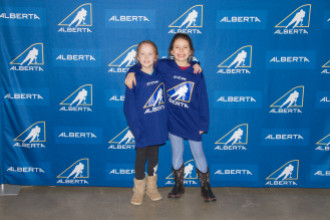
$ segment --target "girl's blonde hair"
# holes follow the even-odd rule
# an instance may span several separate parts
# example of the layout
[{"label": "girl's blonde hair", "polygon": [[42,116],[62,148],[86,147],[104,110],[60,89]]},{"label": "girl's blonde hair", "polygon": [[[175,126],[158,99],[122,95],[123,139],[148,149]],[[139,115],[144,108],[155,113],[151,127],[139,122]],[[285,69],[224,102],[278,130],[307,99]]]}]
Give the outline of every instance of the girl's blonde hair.
[{"label": "girl's blonde hair", "polygon": [[158,55],[158,50],[156,44],[153,42],[149,40],[145,40],[145,41],[140,42],[137,47],[137,54],[139,53],[140,47],[144,44],[148,44],[152,45],[152,46],[154,49],[155,54],[158,56],[159,54]]}]

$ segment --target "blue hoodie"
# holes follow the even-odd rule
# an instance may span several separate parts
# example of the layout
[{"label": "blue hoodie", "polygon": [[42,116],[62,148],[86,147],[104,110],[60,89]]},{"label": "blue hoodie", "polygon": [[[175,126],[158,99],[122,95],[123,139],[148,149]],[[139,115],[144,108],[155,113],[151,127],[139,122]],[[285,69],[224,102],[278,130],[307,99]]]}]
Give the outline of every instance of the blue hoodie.
[{"label": "blue hoodie", "polygon": [[126,88],[124,107],[124,111],[128,125],[135,138],[135,148],[139,148],[144,147],[164,144],[168,136],[167,125],[167,117],[165,101],[165,86],[158,72],[156,71],[151,75],[148,74],[138,69],[135,74],[137,82],[137,86],[132,89]]}]

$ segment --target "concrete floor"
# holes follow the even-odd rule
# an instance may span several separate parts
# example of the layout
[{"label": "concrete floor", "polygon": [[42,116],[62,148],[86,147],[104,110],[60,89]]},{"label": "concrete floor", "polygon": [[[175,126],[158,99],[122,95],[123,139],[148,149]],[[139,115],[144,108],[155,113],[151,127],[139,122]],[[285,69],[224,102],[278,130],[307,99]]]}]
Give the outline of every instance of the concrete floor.
[{"label": "concrete floor", "polygon": [[206,203],[201,200],[199,188],[186,188],[186,192],[182,198],[175,200],[165,197],[171,188],[160,188],[160,191],[164,198],[161,201],[153,202],[146,196],[142,206],[134,206],[129,203],[131,195],[131,188],[93,187],[59,187],[35,186],[31,187],[22,187],[18,196],[0,196],[0,220],[51,220],[55,219],[60,220],[73,220],[77,219],[98,220],[119,220],[123,219],[128,220],[132,219],[137,220],[169,219],[174,220],[181,219],[198,220],[219,219],[230,220],[234,219],[269,220],[275,219],[286,220],[304,219],[313,220],[330,219],[330,190],[326,189],[260,188],[212,188],[218,199],[218,201],[211,203]]}]

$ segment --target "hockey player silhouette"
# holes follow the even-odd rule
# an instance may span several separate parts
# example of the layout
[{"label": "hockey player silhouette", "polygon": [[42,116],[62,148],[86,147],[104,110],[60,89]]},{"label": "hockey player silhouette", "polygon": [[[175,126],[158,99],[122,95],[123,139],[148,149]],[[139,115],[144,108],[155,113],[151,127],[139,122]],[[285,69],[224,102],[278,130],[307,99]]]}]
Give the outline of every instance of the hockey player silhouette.
[{"label": "hockey player silhouette", "polygon": [[37,49],[33,47],[32,50],[30,50],[28,54],[21,64],[19,65],[23,65],[25,62],[29,61],[27,65],[30,65],[32,62],[37,63],[38,50]]},{"label": "hockey player silhouette", "polygon": [[164,89],[160,88],[157,93],[155,102],[154,102],[153,106],[156,106],[163,102],[164,102],[163,99],[163,90]]},{"label": "hockey player silhouette", "polygon": [[120,67],[126,63],[127,63],[126,66],[127,67],[131,66],[135,62],[136,52],[133,48],[128,54],[127,52],[127,55],[120,65],[119,65]]},{"label": "hockey player silhouette", "polygon": [[297,100],[299,96],[299,92],[298,92],[295,90],[296,91],[292,92],[285,102],[280,106],[281,108],[287,104],[288,104],[287,108],[291,107],[294,104],[295,107],[297,104]]},{"label": "hockey player silhouette", "polygon": [[189,178],[187,177],[191,178],[192,176],[192,171],[194,167],[189,163],[186,167],[185,165],[184,172],[184,178]]},{"label": "hockey player silhouette", "polygon": [[276,179],[277,180],[282,177],[284,178],[281,180],[285,180],[290,176],[291,179],[292,171],[294,170],[294,166],[293,166],[290,164],[289,164]]},{"label": "hockey player silhouette", "polygon": [[70,28],[75,22],[76,24],[75,28],[76,27],[77,27],[83,22],[84,25],[86,23],[84,22],[86,18],[87,14],[87,12],[83,7],[77,14],[73,20],[69,25]]},{"label": "hockey player silhouette", "polygon": [[75,98],[70,104],[70,106],[71,106],[77,102],[78,102],[76,106],[78,106],[83,102],[85,103],[86,102],[86,98],[88,94],[87,90],[83,89],[82,89]]},{"label": "hockey player silhouette", "polygon": [[187,85],[183,85],[185,86],[181,86],[175,93],[171,95],[171,98],[177,97],[173,100],[177,100],[179,99],[184,100],[185,97],[187,92],[189,91],[189,89]]},{"label": "hockey player silhouette", "polygon": [[72,176],[74,175],[73,179],[77,178],[78,176],[82,174],[85,166],[80,161],[79,164],[77,164],[73,170],[69,175],[67,178],[68,179]]},{"label": "hockey player silhouette", "polygon": [[33,142],[36,138],[38,141],[39,135],[41,130],[39,126],[35,126],[32,130],[31,128],[30,134],[29,132],[28,136],[22,141],[25,142],[29,139],[30,139],[29,143]]},{"label": "hockey player silhouette", "polygon": [[298,11],[294,17],[286,27],[287,28],[294,23],[293,27],[291,28],[295,28],[299,23],[300,26],[304,25],[302,24],[306,13],[302,8],[299,12]]},{"label": "hockey player silhouette", "polygon": [[243,62],[243,66],[245,61],[245,60],[247,56],[247,52],[244,50],[242,50],[236,57],[232,63],[230,64],[228,68],[229,68],[234,65],[236,64],[235,68],[239,67]]},{"label": "hockey player silhouette", "polygon": [[198,12],[196,10],[192,10],[194,11],[190,12],[184,21],[180,26],[179,28],[180,28],[186,24],[187,24],[186,28],[188,28],[193,24],[195,26],[196,19],[198,16]]},{"label": "hockey player silhouette", "polygon": [[239,129],[234,132],[234,133],[230,138],[225,144],[226,145],[232,141],[232,144],[230,145],[234,145],[235,144],[242,139],[243,131],[240,127]]}]

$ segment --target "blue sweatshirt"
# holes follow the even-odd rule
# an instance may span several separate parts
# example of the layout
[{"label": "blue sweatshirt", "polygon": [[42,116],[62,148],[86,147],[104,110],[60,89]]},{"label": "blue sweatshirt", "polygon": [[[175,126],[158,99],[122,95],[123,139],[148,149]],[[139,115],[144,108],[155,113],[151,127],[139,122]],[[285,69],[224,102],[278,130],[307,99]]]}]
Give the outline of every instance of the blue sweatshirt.
[{"label": "blue sweatshirt", "polygon": [[[182,71],[179,66],[172,60],[164,59],[158,61],[156,69],[161,75],[166,87],[167,108],[168,114],[168,128],[169,132],[180,137],[197,141],[201,141],[201,136],[198,131],[208,132],[209,122],[209,109],[208,98],[204,76],[203,74],[194,74],[192,66]],[[135,66],[127,72],[135,72],[139,68]]]},{"label": "blue sweatshirt", "polygon": [[124,111],[128,125],[135,138],[135,148],[139,148],[144,147],[164,144],[168,136],[167,125],[167,115],[165,101],[165,86],[158,72],[156,71],[151,75],[148,74],[138,69],[135,74],[137,82],[137,86],[132,89],[126,88],[124,107]]}]

